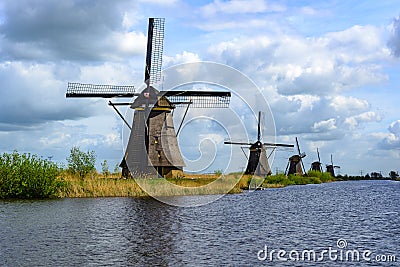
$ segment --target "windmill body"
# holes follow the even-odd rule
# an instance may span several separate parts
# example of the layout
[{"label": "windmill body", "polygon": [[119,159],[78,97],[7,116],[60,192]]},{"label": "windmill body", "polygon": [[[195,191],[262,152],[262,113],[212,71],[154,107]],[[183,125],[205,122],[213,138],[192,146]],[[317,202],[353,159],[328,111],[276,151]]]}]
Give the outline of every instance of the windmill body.
[{"label": "windmill body", "polygon": [[340,166],[337,166],[333,164],[333,156],[331,153],[331,164],[327,165],[326,166],[326,172],[330,173],[332,177],[335,177],[335,168],[338,168],[339,170]]},{"label": "windmill body", "polygon": [[[151,87],[138,96],[131,106],[134,111],[133,127],[129,139],[124,160],[125,162],[122,167],[126,167],[131,171],[133,175],[153,175],[158,174],[162,176],[166,175],[172,170],[182,170],[185,165],[179,147],[176,135],[171,112],[175,107],[167,98],[163,96],[158,98],[159,93],[155,88]],[[146,114],[146,102],[152,103],[152,108],[148,110],[150,114]]]},{"label": "windmill body", "polygon": [[322,164],[320,158],[320,156],[318,148],[317,149],[318,161],[316,161],[312,162],[311,166],[311,170],[315,171],[322,172]]},{"label": "windmill body", "polygon": [[288,164],[286,168],[286,175],[294,174],[297,175],[304,175],[305,173],[305,169],[302,160],[306,155],[305,153],[301,153],[297,137],[296,138],[296,145],[298,150],[298,154],[294,155],[289,158]]},{"label": "windmill body", "polygon": [[290,175],[290,174],[294,174],[303,175],[304,174],[303,169],[301,165],[301,157],[298,155],[294,155],[289,158],[289,166],[287,174]]},{"label": "windmill body", "polygon": [[271,174],[271,169],[268,162],[266,153],[266,149],[264,145],[259,141],[258,141],[253,144],[249,147],[250,153],[248,163],[246,169],[245,174],[248,174],[260,176],[266,176]]},{"label": "windmill body", "polygon": [[[181,154],[173,121],[172,112],[176,107],[185,105],[197,108],[225,108],[229,106],[230,92],[222,91],[159,91],[152,86],[161,80],[161,72],[164,30],[164,18],[149,18],[147,52],[146,56],[145,77],[146,88],[140,93],[136,93],[134,86],[97,85],[74,83],[68,83],[67,97],[100,97],[104,98],[123,97],[136,97],[133,103],[110,103],[131,130],[126,150],[120,166],[124,177],[133,176],[164,176],[174,170],[182,171],[185,164]],[[128,104],[134,111],[132,126],[130,126],[115,106]]]}]

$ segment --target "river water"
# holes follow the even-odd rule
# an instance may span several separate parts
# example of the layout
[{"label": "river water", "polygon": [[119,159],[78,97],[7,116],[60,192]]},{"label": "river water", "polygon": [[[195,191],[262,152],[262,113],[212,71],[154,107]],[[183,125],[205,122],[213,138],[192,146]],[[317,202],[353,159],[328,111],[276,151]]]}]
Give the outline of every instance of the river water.
[{"label": "river water", "polygon": [[[170,206],[150,198],[99,198],[20,201],[0,201],[0,266],[339,266],[400,266],[400,182],[390,181],[354,181],[290,187],[229,195],[207,205],[189,208]],[[209,196],[181,196],[179,201],[195,202]]]}]

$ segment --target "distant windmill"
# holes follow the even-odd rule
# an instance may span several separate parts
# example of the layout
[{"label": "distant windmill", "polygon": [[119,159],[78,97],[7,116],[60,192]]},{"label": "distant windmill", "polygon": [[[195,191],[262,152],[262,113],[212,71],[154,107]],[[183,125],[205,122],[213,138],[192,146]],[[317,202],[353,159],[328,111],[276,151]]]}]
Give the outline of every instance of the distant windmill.
[{"label": "distant windmill", "polygon": [[271,174],[271,170],[266,153],[266,148],[269,147],[275,148],[276,147],[294,147],[294,145],[287,144],[265,143],[261,143],[261,112],[259,112],[258,117],[258,125],[257,140],[255,143],[237,142],[225,141],[224,144],[228,144],[241,145],[249,146],[250,154],[248,158],[248,163],[246,168],[245,173],[246,174],[261,176],[266,176]]},{"label": "distant windmill", "polygon": [[334,169],[337,168],[338,168],[339,170],[340,166],[335,166],[333,163],[333,157],[331,153],[331,163],[330,165],[326,165],[326,172],[330,173],[332,177],[335,177],[335,173]]},{"label": "distant windmill", "polygon": [[312,162],[311,166],[311,170],[316,171],[322,172],[322,164],[320,158],[320,156],[318,148],[317,147],[317,151],[318,161],[316,161]]},{"label": "distant windmill", "polygon": [[298,154],[291,156],[287,165],[285,173],[287,174],[285,175],[295,174],[304,175],[305,173],[305,169],[302,160],[306,155],[305,153],[301,153],[298,140],[296,136],[296,144],[298,152]]},{"label": "distant windmill", "polygon": [[[131,129],[128,143],[124,157],[120,165],[124,177],[131,175],[138,176],[157,175],[164,176],[173,171],[181,171],[185,165],[179,148],[172,116],[172,111],[178,106],[187,105],[186,113],[189,106],[195,108],[225,108],[229,106],[231,93],[226,91],[159,91],[152,86],[161,80],[161,71],[164,35],[164,18],[149,18],[145,72],[145,78],[146,88],[140,93],[136,93],[134,86],[99,85],[75,83],[68,83],[68,87],[66,97],[100,97],[104,98],[125,97],[136,97],[133,103],[109,103],[123,120],[127,126]],[[115,106],[128,105],[135,110],[132,126],[125,119]]]}]

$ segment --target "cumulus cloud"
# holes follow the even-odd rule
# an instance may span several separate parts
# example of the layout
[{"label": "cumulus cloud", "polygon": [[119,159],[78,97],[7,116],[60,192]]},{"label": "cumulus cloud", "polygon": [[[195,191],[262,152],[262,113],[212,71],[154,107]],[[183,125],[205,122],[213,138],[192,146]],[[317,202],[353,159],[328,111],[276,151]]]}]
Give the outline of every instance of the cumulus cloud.
[{"label": "cumulus cloud", "polygon": [[185,51],[184,51],[180,54],[176,54],[176,55],[172,57],[170,56],[164,56],[163,59],[163,66],[166,67],[178,64],[184,63],[199,62],[200,60],[200,56],[197,54],[191,52]]},{"label": "cumulus cloud", "polygon": [[127,0],[111,1],[97,1],[93,5],[83,1],[50,1],[46,0],[36,1],[23,0],[17,1],[8,0],[3,2],[3,14],[0,14],[3,19],[0,25],[0,58],[8,60],[50,60],[59,59],[85,61],[100,60],[122,60],[127,55],[142,54],[145,48],[145,38],[142,32],[131,32],[125,28],[127,24],[125,13],[129,9],[135,9]]},{"label": "cumulus cloud", "polygon": [[378,145],[379,148],[386,150],[400,149],[400,120],[398,120],[391,123],[388,128],[389,133],[384,134],[384,138],[383,139]]},{"label": "cumulus cloud", "polygon": [[67,101],[65,97],[66,83],[58,80],[54,77],[52,66],[47,65],[33,64],[28,65],[17,62],[9,62],[7,63],[0,63],[0,84],[1,96],[0,103],[2,111],[0,113],[0,130],[9,129],[10,125],[15,128],[23,128],[34,126],[45,122],[78,118],[90,116],[94,113],[95,104],[92,100],[83,105],[77,102]]},{"label": "cumulus cloud", "polygon": [[344,120],[344,124],[351,130],[357,129],[360,125],[361,123],[370,122],[378,122],[382,120],[382,115],[376,112],[370,111],[353,116],[349,117]]},{"label": "cumulus cloud", "polygon": [[388,42],[388,46],[391,50],[392,54],[396,57],[400,57],[400,15],[398,18],[394,19],[392,27],[392,33],[390,38]]},{"label": "cumulus cloud", "polygon": [[358,26],[339,32],[329,33],[317,38],[308,38],[292,35],[260,35],[253,37],[240,37],[214,45],[209,50],[210,58],[215,58],[254,76],[261,76],[275,84],[280,94],[289,95],[303,94],[328,95],[359,87],[366,84],[377,83],[388,79],[382,72],[381,67],[372,63],[372,60],[378,60],[388,56],[381,41],[379,29],[372,26]]}]

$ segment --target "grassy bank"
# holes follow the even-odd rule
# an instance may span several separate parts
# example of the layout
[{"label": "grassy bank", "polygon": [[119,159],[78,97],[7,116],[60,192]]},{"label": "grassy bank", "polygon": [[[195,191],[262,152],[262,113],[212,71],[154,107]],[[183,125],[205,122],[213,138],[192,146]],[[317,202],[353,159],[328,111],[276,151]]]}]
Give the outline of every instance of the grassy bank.
[{"label": "grassy bank", "polygon": [[267,176],[262,184],[262,187],[267,188],[278,188],[293,185],[317,184],[335,181],[335,179],[329,173],[325,173],[314,171],[309,171],[307,176],[303,176],[291,175],[287,176],[282,174]]},{"label": "grassy bank", "polygon": [[0,157],[0,198],[40,198],[63,197],[127,197],[160,196],[194,195],[239,193],[246,189],[281,187],[290,185],[313,184],[331,181],[335,180],[327,173],[309,172],[307,176],[291,176],[287,177],[283,174],[264,177],[254,177],[237,173],[225,175],[188,175],[184,177],[165,179],[158,178],[132,179],[122,179],[120,174],[102,176],[95,171],[93,163],[85,171],[84,175],[79,171],[71,167],[64,169],[52,162],[30,154],[20,154],[16,151],[10,154],[4,152]]},{"label": "grassy bank", "polygon": [[183,178],[171,179],[150,178],[142,179],[120,179],[119,176],[103,177],[100,175],[94,175],[88,178],[82,179],[78,176],[68,174],[66,171],[60,178],[67,184],[66,188],[58,193],[57,197],[130,197],[139,197],[152,195],[157,196],[195,195],[235,193],[240,193],[243,189],[248,187],[251,177],[247,176],[240,177],[239,175],[226,175],[219,178],[193,178],[187,179]]},{"label": "grassy bank", "polygon": [[239,193],[246,189],[267,188],[278,188],[293,185],[316,184],[335,181],[328,173],[310,172],[308,176],[299,176],[291,175],[288,177],[282,174],[269,176],[264,179],[261,177],[252,177],[247,175],[235,174],[224,175],[219,178],[186,178],[164,179],[157,178],[149,179],[120,179],[118,175],[105,177],[96,174],[89,178],[82,179],[77,176],[70,175],[66,172],[61,176],[67,187],[59,192],[58,197],[142,197],[151,195],[156,196],[198,195],[211,194]]}]

